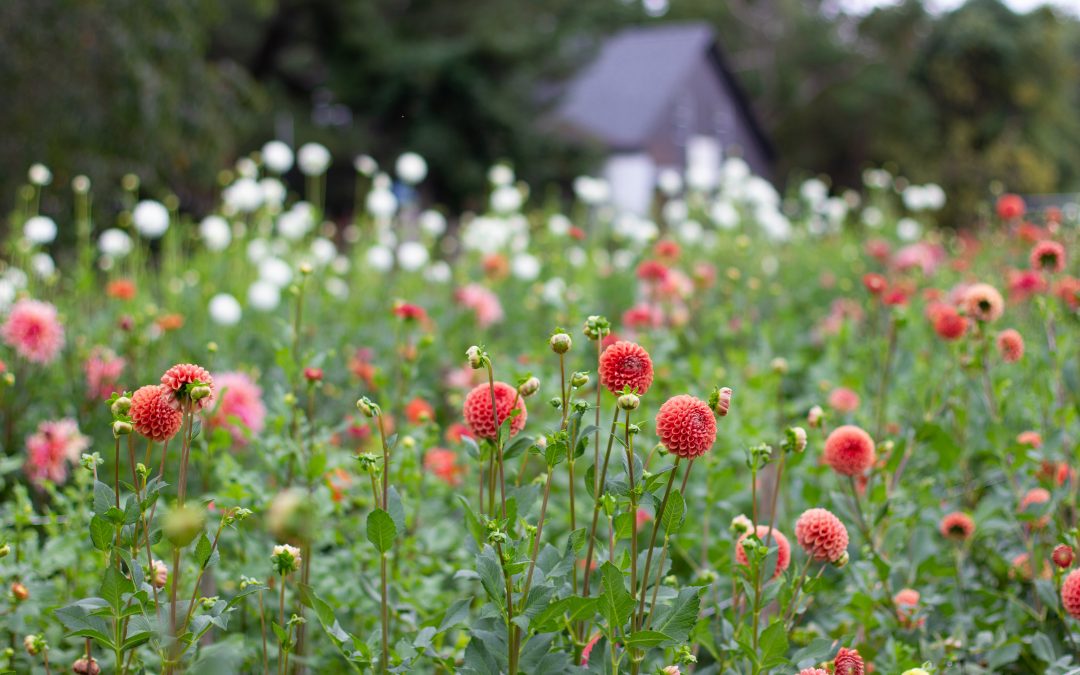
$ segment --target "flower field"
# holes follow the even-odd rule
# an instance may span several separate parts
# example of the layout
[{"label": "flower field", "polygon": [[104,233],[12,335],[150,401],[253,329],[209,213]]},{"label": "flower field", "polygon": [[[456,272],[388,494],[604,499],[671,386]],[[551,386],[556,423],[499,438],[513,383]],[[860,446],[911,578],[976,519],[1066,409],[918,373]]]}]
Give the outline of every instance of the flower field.
[{"label": "flower field", "polygon": [[877,169],[865,172],[863,190],[837,193],[815,178],[782,193],[733,158],[716,172],[662,173],[650,216],[618,214],[607,182],[583,175],[563,194],[520,182],[509,165],[491,168],[489,201],[475,213],[450,213],[423,202],[426,161],[409,152],[384,167],[364,155],[354,162],[355,215],[324,220],[330,152],[312,143],[294,150],[275,140],[223,172],[212,213],[187,213],[172,195],[143,194],[135,176],[125,178],[122,204],[98,205],[88,178],[60,186],[44,166],[33,166],[10,219],[0,278],[0,435],[0,582],[0,671],[99,673],[713,673],[717,674],[1080,673],[1080,586],[1077,459],[1080,404],[1076,211],[1028,209],[1016,195],[989,197],[976,230],[941,229],[934,218],[948,195]]}]

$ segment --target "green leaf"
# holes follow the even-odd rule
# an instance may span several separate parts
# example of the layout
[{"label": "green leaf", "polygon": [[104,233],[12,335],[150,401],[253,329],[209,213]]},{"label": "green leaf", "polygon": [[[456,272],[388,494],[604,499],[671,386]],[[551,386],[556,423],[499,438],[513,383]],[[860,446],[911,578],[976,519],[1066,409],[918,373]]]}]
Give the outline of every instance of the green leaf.
[{"label": "green leaf", "polygon": [[115,566],[110,566],[106,571],[99,590],[100,597],[103,598],[114,611],[114,616],[118,616],[124,603],[122,596],[126,593],[133,593],[135,589],[133,583],[119,572]]},{"label": "green leaf", "polygon": [[1044,633],[1038,633],[1033,636],[1031,642],[1032,652],[1037,658],[1046,663],[1053,663],[1056,659],[1056,654],[1051,640]]},{"label": "green leaf", "polygon": [[201,534],[195,549],[194,554],[196,562],[203,568],[205,568],[210,559],[213,550],[212,545],[205,532]]},{"label": "green leaf", "polygon": [[519,435],[503,450],[503,457],[504,461],[512,459],[523,453],[534,445],[534,439],[531,437]]},{"label": "green leaf", "polygon": [[304,584],[299,584],[301,602],[314,610],[319,621],[325,632],[335,643],[339,648],[345,643],[351,640],[351,636],[341,628],[330,605],[320,598],[311,586]]},{"label": "green leaf", "polygon": [[111,548],[115,533],[115,525],[101,516],[95,515],[91,519],[89,528],[92,542],[95,548],[102,551],[107,551]]},{"label": "green leaf", "polygon": [[400,495],[395,487],[390,486],[388,490],[387,499],[387,511],[390,515],[398,532],[406,532],[406,526],[405,513]]},{"label": "green leaf", "polygon": [[697,587],[681,589],[672,604],[653,610],[655,614],[653,624],[656,630],[671,636],[674,641],[679,642],[687,640],[698,618],[700,606],[700,596],[701,588]]},{"label": "green leaf", "polygon": [[469,608],[472,602],[473,598],[469,597],[456,600],[445,613],[436,632],[441,633],[445,631],[450,627],[467,622],[469,615]]},{"label": "green leaf", "polygon": [[788,662],[785,657],[788,647],[787,633],[783,621],[776,620],[761,634],[759,643],[760,649],[760,661],[762,668],[773,668]]},{"label": "green leaf", "polygon": [[485,590],[491,599],[495,601],[501,608],[505,606],[505,586],[501,567],[493,548],[486,545],[476,558],[477,573]]},{"label": "green leaf", "polygon": [[394,541],[397,535],[397,529],[393,519],[388,512],[381,509],[374,509],[367,518],[367,537],[379,553],[384,554],[391,550]]},{"label": "green leaf", "polygon": [[540,611],[533,619],[531,624],[538,633],[542,633],[556,630],[562,626],[564,621],[563,617],[572,624],[576,621],[591,615],[596,611],[598,599],[594,597],[586,598],[578,596],[570,596],[556,600]]},{"label": "green leaf", "polygon": [[670,636],[655,630],[642,630],[631,634],[624,639],[624,646],[628,648],[638,648],[645,649],[653,647],[672,640]]},{"label": "green leaf", "polygon": [[478,547],[482,547],[485,541],[485,534],[484,530],[465,496],[458,494],[457,498],[464,508],[467,527]]},{"label": "green leaf", "polygon": [[685,512],[685,500],[678,489],[674,489],[671,493],[663,513],[662,524],[666,533],[670,535],[678,532],[682,525]]},{"label": "green leaf", "polygon": [[608,560],[601,567],[601,591],[599,603],[600,610],[607,621],[609,629],[613,631],[621,628],[629,618],[634,606],[634,600],[625,587],[622,574],[618,568]]},{"label": "green leaf", "polygon": [[96,515],[103,516],[108,512],[110,508],[115,508],[116,495],[111,487],[99,481],[95,481],[94,488],[94,512]]}]

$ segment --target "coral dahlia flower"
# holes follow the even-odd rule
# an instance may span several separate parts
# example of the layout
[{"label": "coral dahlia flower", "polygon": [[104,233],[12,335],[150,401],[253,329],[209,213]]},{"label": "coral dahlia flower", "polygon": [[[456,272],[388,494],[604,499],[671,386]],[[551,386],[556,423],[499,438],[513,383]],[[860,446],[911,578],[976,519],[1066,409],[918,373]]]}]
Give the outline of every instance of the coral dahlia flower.
[{"label": "coral dahlia flower", "polygon": [[838,412],[845,413],[853,412],[859,408],[861,400],[858,394],[854,391],[845,387],[836,387],[830,394],[828,400],[829,406]]},{"label": "coral dahlia flower", "polygon": [[938,336],[947,341],[953,341],[962,337],[966,332],[968,324],[967,318],[963,316],[952,306],[939,302],[932,319],[934,331]]},{"label": "coral dahlia flower", "polygon": [[813,508],[804,512],[797,520],[795,526],[795,534],[797,542],[812,559],[832,563],[840,559],[846,551],[849,539],[846,528],[840,520],[828,510],[821,508]]},{"label": "coral dahlia flower", "polygon": [[205,369],[195,364],[176,364],[167,370],[161,377],[161,382],[170,392],[173,406],[180,410],[182,403],[190,400],[190,393],[187,389],[188,385],[198,383],[210,388],[210,395],[194,401],[195,409],[202,410],[214,404],[214,380],[210,373]]},{"label": "coral dahlia flower", "polygon": [[967,314],[978,321],[993,322],[1000,318],[1004,310],[1004,301],[999,291],[989,284],[979,283],[967,288],[962,300],[964,308]]},{"label": "coral dahlia flower", "polygon": [[47,364],[54,360],[65,343],[64,329],[58,320],[56,307],[49,303],[28,299],[17,302],[11,309],[7,319],[0,329],[0,334],[6,344],[14,348],[18,355],[34,363]]},{"label": "coral dahlia flower", "polygon": [[858,651],[854,649],[841,648],[834,660],[834,671],[835,675],[864,675],[865,669],[864,663],[862,658]]},{"label": "coral dahlia flower", "polygon": [[1024,341],[1022,335],[1014,329],[1006,329],[997,334],[996,343],[1000,355],[1003,360],[1008,363],[1014,363],[1018,361],[1023,357],[1024,351]]},{"label": "coral dahlia flower", "polygon": [[[791,558],[790,544],[788,540],[775,526],[770,533],[769,525],[758,525],[755,532],[759,540],[771,547],[776,545],[778,549],[776,561],[776,567],[770,578],[779,577],[789,566]],[[735,557],[738,564],[748,566],[749,561],[742,545],[743,541],[750,535],[748,531],[738,538],[735,548]]]},{"label": "coral dahlia flower", "polygon": [[1035,244],[1030,253],[1029,260],[1032,269],[1046,271],[1054,273],[1063,271],[1066,264],[1066,255],[1064,246],[1053,240],[1044,240]]},{"label": "coral dahlia flower", "polygon": [[646,394],[653,381],[653,364],[647,351],[636,343],[625,341],[618,341],[606,348],[600,356],[598,368],[601,384],[616,396],[621,395],[626,388],[639,395]]},{"label": "coral dahlia flower", "polygon": [[876,458],[874,442],[867,432],[858,427],[851,425],[846,425],[837,428],[829,434],[826,440],[824,452],[824,460],[833,470],[842,475],[853,476],[861,474],[871,467]]},{"label": "coral dahlia flower", "polygon": [[1061,594],[1063,607],[1074,619],[1080,619],[1080,569],[1071,571],[1063,582]]},{"label": "coral dahlia flower", "polygon": [[[492,409],[491,387],[486,382],[472,389],[466,397],[463,407],[464,420],[474,435],[480,438],[495,439],[497,430]],[[497,380],[494,384],[495,400],[499,426],[503,423],[515,409],[519,411],[510,424],[510,436],[515,435],[524,428],[527,417],[527,411],[524,400],[520,397],[515,387]]]},{"label": "coral dahlia flower", "polygon": [[960,512],[953,512],[944,516],[940,522],[939,529],[942,535],[948,538],[961,541],[968,539],[972,536],[975,530],[975,524],[971,517],[964,513]]},{"label": "coral dahlia flower", "polygon": [[242,444],[246,443],[245,429],[256,435],[264,429],[266,409],[262,401],[262,389],[247,375],[240,372],[225,372],[216,376],[215,380],[218,391],[217,404],[207,421],[208,426],[225,428],[235,443]]},{"label": "coral dahlia flower", "polygon": [[152,441],[163,442],[176,434],[180,429],[182,422],[182,412],[172,405],[172,391],[163,385],[147,385],[135,391],[131,398],[131,407],[129,412],[134,430]]},{"label": "coral dahlia flower", "polygon": [[689,395],[678,395],[667,400],[661,407],[656,417],[656,430],[661,442],[672,454],[685,459],[692,459],[702,455],[710,449],[715,441],[717,425],[713,413],[706,402]]}]

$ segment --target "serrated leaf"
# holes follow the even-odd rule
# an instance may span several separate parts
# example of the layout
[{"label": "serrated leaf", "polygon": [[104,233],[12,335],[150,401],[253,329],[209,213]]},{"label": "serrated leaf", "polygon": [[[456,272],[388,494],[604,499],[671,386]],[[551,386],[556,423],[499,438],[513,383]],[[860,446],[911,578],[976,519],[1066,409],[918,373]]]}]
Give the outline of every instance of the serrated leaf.
[{"label": "serrated leaf", "polygon": [[398,532],[406,532],[406,522],[402,499],[399,493],[395,487],[390,486],[388,490],[386,510],[390,515]]},{"label": "serrated leaf", "polygon": [[600,611],[607,621],[610,630],[620,630],[629,618],[634,606],[634,600],[625,587],[623,576],[619,569],[608,560],[601,567],[601,589],[599,605]]},{"label": "serrated leaf", "polygon": [[652,609],[655,614],[653,622],[655,629],[668,635],[676,642],[682,642],[687,640],[697,621],[700,608],[700,595],[701,589],[697,587],[681,589],[672,604]]},{"label": "serrated leaf", "polygon": [[761,634],[759,642],[760,654],[760,663],[763,668],[773,668],[788,662],[784,656],[788,648],[787,632],[783,621],[776,620],[765,629]]},{"label": "serrated leaf", "polygon": [[671,641],[671,637],[659,631],[653,630],[642,630],[631,634],[624,639],[624,646],[628,648],[635,648],[646,649]]},{"label": "serrated leaf", "polygon": [[121,609],[124,603],[122,596],[126,593],[133,593],[135,589],[132,582],[121,574],[114,566],[109,566],[106,571],[99,590],[99,594],[113,610],[115,615],[119,615]]},{"label": "serrated leaf", "polygon": [[194,552],[195,559],[202,569],[206,567],[212,552],[212,544],[204,531],[200,536]]},{"label": "serrated leaf", "polygon": [[436,632],[441,633],[453,626],[467,622],[469,615],[469,609],[473,599],[471,598],[462,598],[455,601],[445,613]]},{"label": "serrated leaf", "polygon": [[376,550],[382,554],[390,552],[397,534],[397,529],[393,519],[388,512],[381,509],[375,509],[367,517],[367,539],[375,546]]},{"label": "serrated leaf", "polygon": [[678,532],[682,525],[685,512],[685,500],[677,488],[671,492],[664,510],[662,520],[662,524],[665,532],[670,535]]},{"label": "serrated leaf", "polygon": [[532,621],[532,625],[539,633],[554,631],[562,627],[564,622],[564,615],[571,624],[578,620],[592,615],[596,610],[598,599],[594,597],[586,598],[578,596],[571,596],[556,600],[538,612]]},{"label": "serrated leaf", "polygon": [[102,551],[107,551],[111,548],[115,534],[115,525],[101,516],[96,515],[91,518],[89,527],[90,531],[91,540],[95,548]]},{"label": "serrated leaf", "polygon": [[95,515],[104,516],[111,508],[115,508],[116,495],[111,487],[99,481],[95,481],[93,494],[94,498],[93,503]]}]

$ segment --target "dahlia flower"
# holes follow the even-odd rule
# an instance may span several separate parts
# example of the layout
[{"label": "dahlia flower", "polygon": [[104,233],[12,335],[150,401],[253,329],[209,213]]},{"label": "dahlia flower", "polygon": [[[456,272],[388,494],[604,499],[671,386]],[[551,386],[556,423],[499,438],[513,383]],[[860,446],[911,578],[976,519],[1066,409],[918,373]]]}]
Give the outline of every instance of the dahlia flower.
[{"label": "dahlia flower", "polygon": [[646,394],[653,381],[653,364],[647,351],[635,342],[619,341],[605,348],[599,359],[598,370],[601,384],[617,397],[627,388],[639,395]]},{"label": "dahlia flower", "polygon": [[817,561],[834,562],[840,559],[846,551],[848,543],[848,533],[842,522],[828,510],[821,508],[814,508],[806,511],[796,520],[795,531],[796,539],[808,556]]},{"label": "dahlia flower", "polygon": [[7,319],[0,329],[0,334],[6,344],[14,348],[17,354],[31,362],[42,364],[52,363],[65,343],[64,329],[58,320],[56,307],[46,302],[28,299],[17,302],[11,309]]},{"label": "dahlia flower", "polygon": [[863,473],[872,466],[876,458],[874,442],[867,432],[856,426],[846,425],[837,428],[830,433],[826,440],[824,452],[824,460],[833,470],[842,475],[855,476]]},{"label": "dahlia flower", "polygon": [[692,459],[702,455],[712,447],[716,437],[716,420],[708,404],[690,395],[678,395],[667,400],[661,407],[656,416],[656,431],[661,443],[673,454],[684,459]]},{"label": "dahlia flower", "polygon": [[[466,397],[463,407],[464,420],[474,435],[480,438],[495,439],[497,430],[492,410],[491,386],[485,383],[473,388]],[[527,417],[527,410],[524,401],[513,386],[499,381],[494,383],[495,400],[499,427],[510,415],[513,410],[517,409],[520,413],[513,417],[509,427],[511,436],[515,435],[524,428]]]}]

